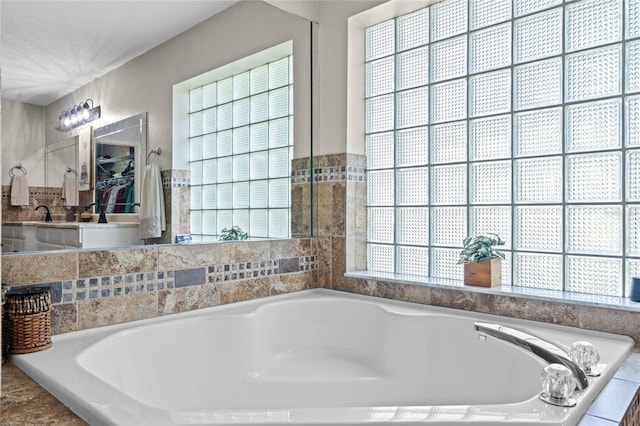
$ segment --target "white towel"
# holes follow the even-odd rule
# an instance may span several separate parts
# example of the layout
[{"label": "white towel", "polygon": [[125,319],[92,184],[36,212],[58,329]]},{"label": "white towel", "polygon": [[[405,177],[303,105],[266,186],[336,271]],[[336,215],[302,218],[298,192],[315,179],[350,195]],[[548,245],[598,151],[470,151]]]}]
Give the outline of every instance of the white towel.
[{"label": "white towel", "polygon": [[16,175],[12,177],[11,183],[10,202],[12,206],[29,206],[29,191],[27,179],[27,175]]},{"label": "white towel", "polygon": [[79,206],[78,181],[77,176],[69,174],[65,174],[64,176],[62,192],[62,198],[66,207],[70,207]]},{"label": "white towel", "polygon": [[166,227],[165,209],[161,175],[157,163],[151,163],[145,167],[144,177],[142,182],[140,210],[139,215],[140,222],[139,227],[139,235],[141,239],[154,238],[159,238]]}]

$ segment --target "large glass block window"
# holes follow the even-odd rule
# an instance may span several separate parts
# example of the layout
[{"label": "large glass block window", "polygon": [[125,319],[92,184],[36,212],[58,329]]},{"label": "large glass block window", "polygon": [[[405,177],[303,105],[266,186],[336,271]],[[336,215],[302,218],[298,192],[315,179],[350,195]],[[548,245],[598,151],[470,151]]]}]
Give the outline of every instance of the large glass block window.
[{"label": "large glass block window", "polygon": [[189,94],[190,108],[189,112],[191,191],[190,225],[194,241],[217,241],[223,229],[238,226],[253,239],[290,237],[290,165],[293,153],[293,95],[292,56],[286,57],[192,89]]},{"label": "large glass block window", "polygon": [[617,296],[627,296],[630,277],[640,274],[640,0],[444,0],[426,8],[373,25],[365,30],[365,135],[368,183],[368,270],[462,280],[464,268],[456,263],[466,235],[497,233],[506,241],[503,281],[518,286]]}]

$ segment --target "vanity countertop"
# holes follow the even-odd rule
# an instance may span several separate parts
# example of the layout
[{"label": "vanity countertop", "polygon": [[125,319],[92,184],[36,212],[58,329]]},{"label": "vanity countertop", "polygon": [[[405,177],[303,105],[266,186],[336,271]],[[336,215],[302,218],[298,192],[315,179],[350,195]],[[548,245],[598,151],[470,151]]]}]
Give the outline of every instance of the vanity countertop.
[{"label": "vanity countertop", "polygon": [[104,223],[97,223],[97,221],[89,222],[60,222],[56,221],[52,222],[34,221],[15,221],[13,222],[4,222],[3,225],[24,226],[33,226],[53,228],[75,229],[96,228],[126,228],[139,226],[139,222],[119,222],[119,221]]}]

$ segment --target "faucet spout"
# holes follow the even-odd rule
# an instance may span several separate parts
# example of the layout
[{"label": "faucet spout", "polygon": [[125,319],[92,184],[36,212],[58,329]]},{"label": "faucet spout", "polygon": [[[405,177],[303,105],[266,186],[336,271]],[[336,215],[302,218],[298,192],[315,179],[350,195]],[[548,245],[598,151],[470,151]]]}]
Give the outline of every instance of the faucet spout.
[{"label": "faucet spout", "polygon": [[104,210],[103,206],[99,203],[95,202],[85,207],[86,210],[90,209],[94,205],[98,206],[99,216],[98,223],[108,223],[107,220]]},{"label": "faucet spout", "polygon": [[44,208],[46,212],[45,219],[44,221],[47,222],[53,222],[50,212],[49,208],[47,206],[43,205],[40,205],[35,208],[36,211],[40,209],[40,208]]},{"label": "faucet spout", "polygon": [[534,354],[548,362],[561,364],[568,368],[572,373],[575,379],[577,388],[582,390],[588,387],[588,381],[585,373],[571,358],[567,351],[552,343],[524,332],[498,324],[481,322],[475,322],[475,328],[481,335],[490,336],[518,346]]}]

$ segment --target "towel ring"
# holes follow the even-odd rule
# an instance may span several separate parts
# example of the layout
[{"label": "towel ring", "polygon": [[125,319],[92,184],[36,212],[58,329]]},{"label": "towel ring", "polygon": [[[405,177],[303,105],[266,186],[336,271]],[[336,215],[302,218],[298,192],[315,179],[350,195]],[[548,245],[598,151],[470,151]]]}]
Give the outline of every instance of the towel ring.
[{"label": "towel ring", "polygon": [[71,173],[75,175],[77,178],[78,174],[76,170],[69,167],[68,166],[65,174],[67,173]]},{"label": "towel ring", "polygon": [[150,161],[150,158],[152,154],[154,154],[158,156],[161,155],[161,148],[159,147],[155,149],[150,151],[147,156],[147,163],[151,162]]},{"label": "towel ring", "polygon": [[22,175],[26,176],[27,174],[27,170],[22,165],[18,164],[10,169],[9,174],[12,179],[15,175],[14,170],[18,170],[22,172]]}]

